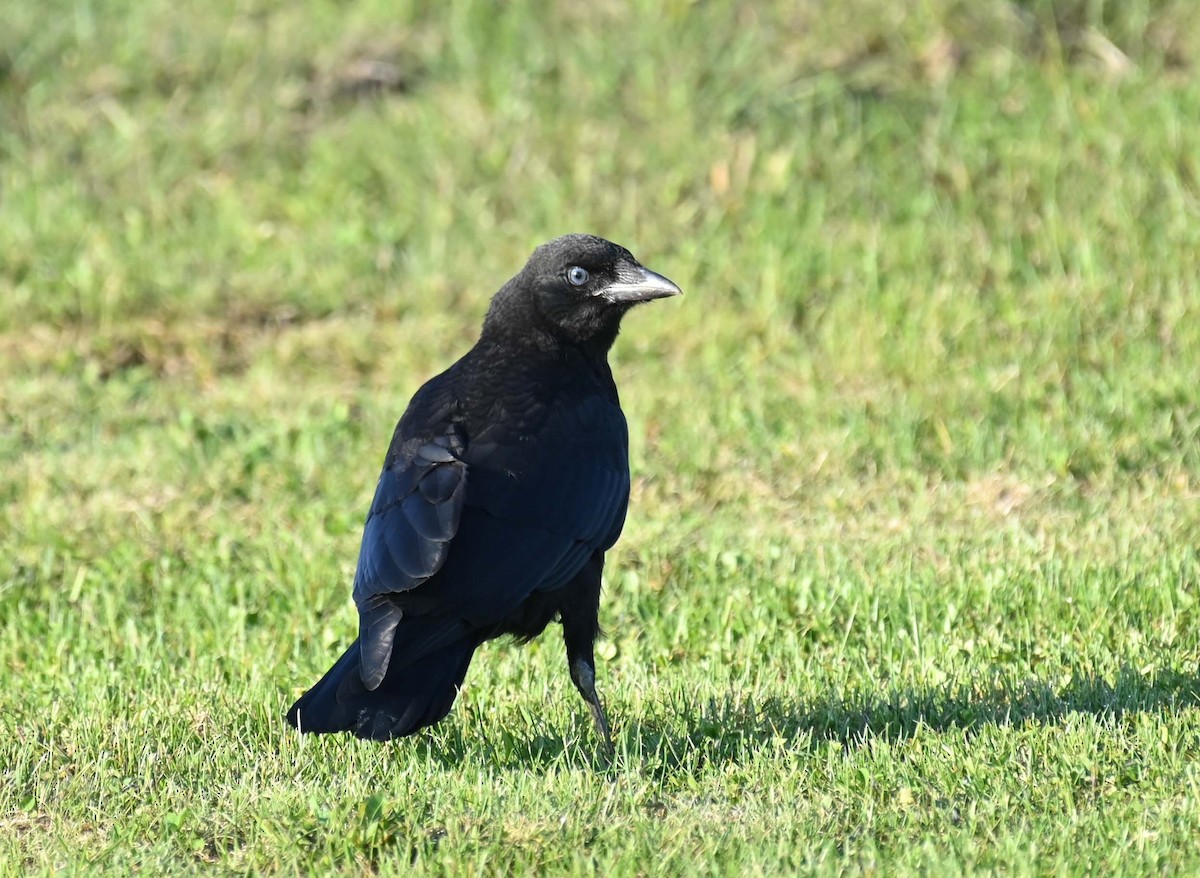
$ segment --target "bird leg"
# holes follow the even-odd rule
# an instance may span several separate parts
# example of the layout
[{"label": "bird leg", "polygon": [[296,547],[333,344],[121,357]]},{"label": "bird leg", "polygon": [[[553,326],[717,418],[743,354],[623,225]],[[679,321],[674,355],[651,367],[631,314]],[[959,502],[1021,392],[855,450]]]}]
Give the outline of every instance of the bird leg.
[{"label": "bird leg", "polygon": [[596,552],[587,564],[564,590],[565,601],[559,607],[570,674],[574,684],[591,711],[597,733],[602,740],[610,757],[614,752],[610,727],[595,686],[594,643],[600,632],[597,615],[604,557],[602,552]]},{"label": "bird leg", "polygon": [[609,724],[595,687],[595,674],[594,663],[590,656],[579,655],[571,658],[570,665],[570,672],[573,682],[590,709],[598,734],[604,742],[607,751],[610,756],[614,751]]}]

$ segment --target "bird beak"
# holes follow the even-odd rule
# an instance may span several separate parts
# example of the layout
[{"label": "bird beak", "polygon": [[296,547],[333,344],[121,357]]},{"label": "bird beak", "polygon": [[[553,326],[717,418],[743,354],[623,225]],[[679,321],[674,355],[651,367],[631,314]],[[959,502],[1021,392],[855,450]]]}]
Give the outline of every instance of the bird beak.
[{"label": "bird beak", "polygon": [[614,304],[630,304],[679,295],[683,292],[676,284],[661,275],[639,266],[628,273],[622,272],[619,276],[619,280],[597,291],[597,295]]}]

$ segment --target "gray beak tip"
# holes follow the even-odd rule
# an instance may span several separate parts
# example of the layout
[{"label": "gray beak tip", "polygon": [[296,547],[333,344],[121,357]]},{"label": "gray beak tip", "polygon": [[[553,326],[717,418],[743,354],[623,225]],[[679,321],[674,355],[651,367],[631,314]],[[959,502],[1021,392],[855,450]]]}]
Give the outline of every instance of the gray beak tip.
[{"label": "gray beak tip", "polygon": [[598,293],[612,303],[634,303],[682,295],[682,291],[676,284],[665,277],[642,267],[640,277],[624,279],[609,285]]}]

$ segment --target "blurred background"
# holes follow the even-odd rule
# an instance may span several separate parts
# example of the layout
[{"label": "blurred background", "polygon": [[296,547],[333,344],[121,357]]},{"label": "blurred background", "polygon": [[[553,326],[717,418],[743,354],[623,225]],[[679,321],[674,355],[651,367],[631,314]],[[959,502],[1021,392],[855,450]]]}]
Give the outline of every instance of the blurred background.
[{"label": "blurred background", "polygon": [[[629,524],[609,570],[601,692],[612,705],[632,792],[602,813],[598,850],[637,873],[669,824],[691,841],[662,856],[685,871],[729,848],[767,872],[800,860],[930,868],[988,862],[1028,867],[1024,838],[1053,852],[1064,838],[1105,860],[1107,839],[1168,800],[1167,741],[1197,741],[1194,714],[1160,713],[1163,705],[1195,705],[1200,466],[1200,16],[1191,0],[849,0],[845,2],[431,2],[0,0],[0,674],[21,683],[0,687],[0,808],[20,831],[3,843],[16,863],[165,863],[186,848],[232,867],[379,862],[383,825],[426,852],[440,826],[444,864],[507,838],[493,853],[514,868],[540,862],[567,786],[506,787],[493,765],[588,775],[589,732],[551,635],[526,652],[489,648],[429,750],[388,748],[382,769],[349,741],[301,745],[283,731],[280,712],[355,630],[349,588],[363,516],[393,424],[415,389],[471,345],[490,296],[544,239],[582,230],[614,239],[685,288],[685,298],[633,313],[613,354],[632,434],[635,487]],[[953,741],[937,768],[852,744],[985,725],[997,738]],[[1142,853],[1181,868],[1200,821],[1194,800]],[[444,775],[429,753],[450,753],[511,793],[507,803],[482,799]],[[1049,755],[1002,777],[1020,723],[1034,723]],[[1084,752],[1094,798],[1065,804],[1055,785]],[[1125,710],[1155,716],[1134,741],[1104,725]],[[451,801],[506,828],[493,836],[434,803]],[[800,740],[850,748],[817,771]],[[980,811],[920,812],[924,787],[931,802],[970,798]],[[747,799],[754,783],[794,792],[786,806]],[[390,770],[420,781],[389,811]],[[1145,757],[1132,792],[1105,772]],[[1061,735],[1060,718],[1079,712],[1095,738]],[[960,846],[936,854],[918,844],[949,832]],[[328,827],[330,816],[361,821],[349,841]],[[1042,781],[1050,786],[1037,809],[1019,797]],[[734,828],[719,842],[703,834],[714,820]],[[312,846],[297,854],[284,840],[306,832]],[[974,771],[985,787],[954,791]]]}]

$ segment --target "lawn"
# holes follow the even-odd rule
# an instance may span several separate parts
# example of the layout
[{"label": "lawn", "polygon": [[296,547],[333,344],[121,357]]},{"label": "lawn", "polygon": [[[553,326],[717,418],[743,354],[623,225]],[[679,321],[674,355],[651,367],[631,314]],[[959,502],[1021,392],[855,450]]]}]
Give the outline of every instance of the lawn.
[{"label": "lawn", "polygon": [[[728,875],[831,874],[1171,874],[1200,872],[1200,20],[1190,0],[851,0],[847,2],[509,2],[0,0],[0,833],[0,873]],[[430,732],[386,745],[295,735],[281,715],[356,630],[350,588],[362,521],[393,425],[415,389],[471,345],[490,295],[543,239],[588,230],[622,242],[687,293],[631,314],[612,356],[631,430],[634,485],[629,524],[608,565],[598,672],[617,747],[608,761],[569,679],[557,627],[527,648],[495,642],[479,652],[453,714]]]}]

